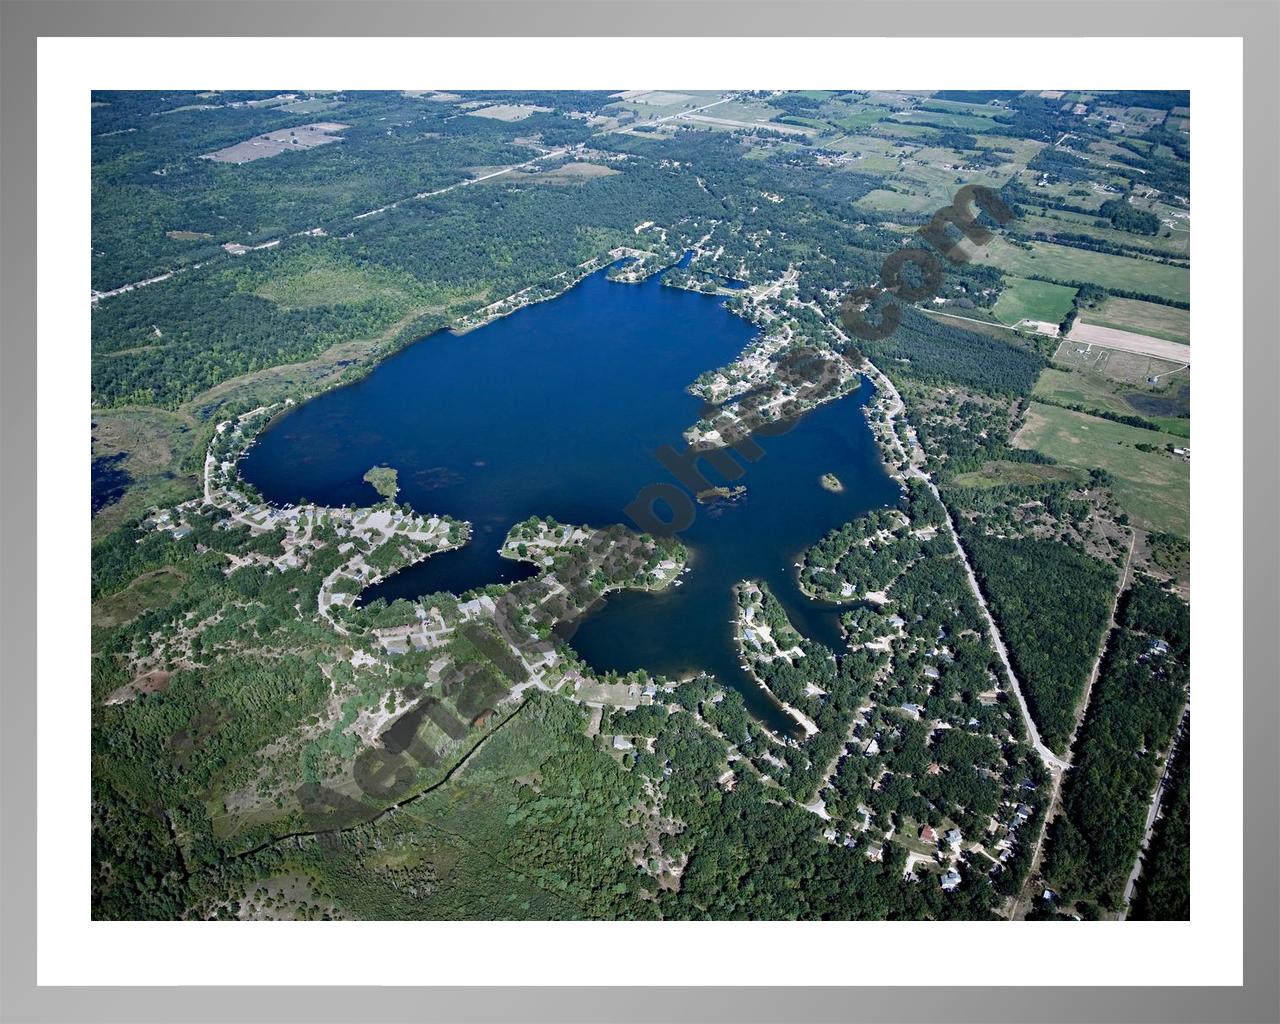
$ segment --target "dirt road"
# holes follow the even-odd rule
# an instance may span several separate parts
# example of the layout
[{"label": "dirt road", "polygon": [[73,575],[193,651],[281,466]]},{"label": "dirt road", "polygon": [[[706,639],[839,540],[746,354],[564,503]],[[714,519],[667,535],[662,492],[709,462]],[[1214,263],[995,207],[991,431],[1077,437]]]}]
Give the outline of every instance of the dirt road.
[{"label": "dirt road", "polygon": [[1145,855],[1149,847],[1156,821],[1159,819],[1161,806],[1167,786],[1170,768],[1187,722],[1188,707],[1184,707],[1183,712],[1166,756],[1165,765],[1151,801],[1145,823],[1144,835],[1132,869],[1125,886],[1123,897],[1123,907],[1117,918],[1120,922],[1125,920],[1143,865]]}]

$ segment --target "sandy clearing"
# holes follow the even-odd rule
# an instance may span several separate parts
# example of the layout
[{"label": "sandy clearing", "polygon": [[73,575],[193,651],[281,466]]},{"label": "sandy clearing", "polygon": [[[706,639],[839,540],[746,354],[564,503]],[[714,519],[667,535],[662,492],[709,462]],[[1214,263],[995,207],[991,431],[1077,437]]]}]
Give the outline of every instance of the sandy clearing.
[{"label": "sandy clearing", "polygon": [[1066,338],[1071,342],[1147,355],[1180,363],[1190,364],[1191,346],[1162,339],[1087,323],[1078,320]]}]

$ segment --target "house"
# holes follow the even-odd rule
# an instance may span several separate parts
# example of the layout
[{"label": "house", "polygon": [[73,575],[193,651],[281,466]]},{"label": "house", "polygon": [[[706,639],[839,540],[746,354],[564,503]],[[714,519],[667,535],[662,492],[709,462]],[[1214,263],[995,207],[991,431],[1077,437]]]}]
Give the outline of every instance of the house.
[{"label": "house", "polygon": [[626,738],[619,735],[614,735],[612,745],[614,750],[624,751],[633,749],[633,744]]},{"label": "house", "polygon": [[950,869],[941,877],[940,882],[941,888],[947,892],[951,892],[959,886],[962,880],[960,874],[954,869]]},{"label": "house", "polygon": [[901,707],[902,710],[914,718],[920,720],[922,708],[919,705],[912,703],[904,703]]},{"label": "house", "polygon": [[930,776],[936,776],[941,774],[942,770],[941,766],[935,762],[930,764],[925,773]]},{"label": "house", "polygon": [[958,829],[952,828],[946,834],[946,841],[953,851],[959,852],[962,842],[962,834]]},{"label": "house", "polygon": [[937,836],[935,831],[930,825],[926,824],[920,829],[919,836],[920,841],[933,844],[937,842]]},{"label": "house", "polygon": [[1156,655],[1163,655],[1168,653],[1169,648],[1167,642],[1161,639],[1156,639],[1151,641],[1148,649],[1149,653]]}]

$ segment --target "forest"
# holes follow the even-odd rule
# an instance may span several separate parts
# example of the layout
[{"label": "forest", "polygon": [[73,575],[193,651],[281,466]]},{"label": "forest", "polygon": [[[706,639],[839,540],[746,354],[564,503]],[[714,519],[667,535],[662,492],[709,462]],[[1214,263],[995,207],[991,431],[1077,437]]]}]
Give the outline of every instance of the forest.
[{"label": "forest", "polygon": [[[1076,750],[1074,765],[1063,786],[1063,812],[1049,832],[1045,876],[1064,902],[1076,905],[1086,917],[1119,910],[1122,890],[1141,842],[1146,812],[1159,775],[1159,758],[1165,754],[1188,694],[1191,622],[1186,604],[1153,581],[1140,577],[1123,597],[1117,629],[1113,631]],[[1177,901],[1176,884],[1162,897]],[[1179,868],[1175,859],[1167,868],[1175,879]],[[1174,790],[1168,795],[1177,807]]]},{"label": "forest", "polygon": [[1150,846],[1144,856],[1143,866],[1129,915],[1132,920],[1190,920],[1190,730],[1185,724],[1169,768],[1169,780]]},{"label": "forest", "polygon": [[1055,541],[1030,538],[1003,539],[967,529],[961,537],[1002,634],[1034,718],[1046,744],[1062,753],[1074,727],[1076,711],[1106,628],[1117,577],[1111,566]]},{"label": "forest", "polygon": [[907,307],[902,312],[900,326],[885,339],[863,340],[861,346],[866,355],[893,377],[905,377],[933,384],[957,383],[993,394],[1023,395],[1029,393],[1047,361],[1036,353],[991,337],[942,323]]}]

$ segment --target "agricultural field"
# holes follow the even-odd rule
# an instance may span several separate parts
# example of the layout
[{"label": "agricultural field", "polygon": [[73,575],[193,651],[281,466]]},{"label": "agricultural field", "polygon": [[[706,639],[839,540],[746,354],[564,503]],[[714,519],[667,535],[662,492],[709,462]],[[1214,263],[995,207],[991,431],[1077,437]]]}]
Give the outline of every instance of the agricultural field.
[{"label": "agricultural field", "polygon": [[[1166,450],[1185,445],[1186,439],[1176,434],[1147,430],[1052,406],[1035,403],[1027,410],[1025,427],[1014,437],[1014,447],[1037,450],[1063,464],[1086,470],[1098,468],[1110,474],[1116,498],[1135,523],[1145,529],[1188,537],[1190,525],[1190,464]],[[1152,446],[1154,450],[1142,450],[1137,445]]]},{"label": "agricultural field", "polygon": [[1190,311],[1161,304],[1113,296],[1108,296],[1098,307],[1082,310],[1080,317],[1081,322],[1119,330],[1130,331],[1184,344],[1190,344]]},{"label": "agricultural field", "polygon": [[1071,287],[1016,277],[1009,277],[998,301],[992,311],[998,320],[1011,326],[1027,320],[1059,324],[1071,308],[1077,290]]},{"label": "agricultural field", "polygon": [[336,123],[316,123],[262,134],[253,138],[204,155],[202,159],[223,163],[242,164],[265,158],[275,157],[287,152],[304,150],[342,141],[342,137],[338,133],[351,125]]},{"label": "agricultural field", "polygon": [[1179,302],[1188,302],[1190,295],[1190,276],[1188,268],[1158,263],[1152,260],[1121,256],[1041,242],[1030,242],[1026,248],[997,237],[974,257],[976,262],[996,266],[1009,273],[1022,276],[1040,276],[1059,282],[1081,282],[1143,294],[1156,295]]},{"label": "agricultural field", "polygon": [[500,104],[489,106],[484,106],[468,110],[467,115],[492,119],[505,122],[521,121],[537,113],[549,113],[551,108],[538,106],[530,104]]}]

